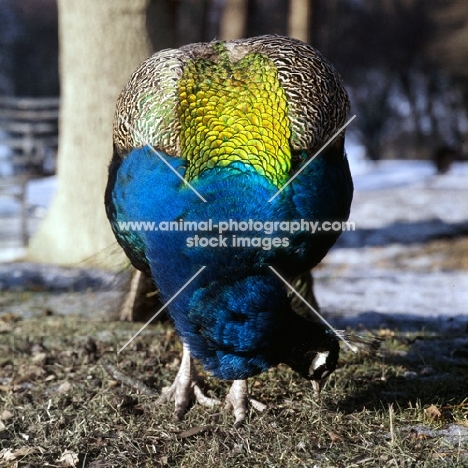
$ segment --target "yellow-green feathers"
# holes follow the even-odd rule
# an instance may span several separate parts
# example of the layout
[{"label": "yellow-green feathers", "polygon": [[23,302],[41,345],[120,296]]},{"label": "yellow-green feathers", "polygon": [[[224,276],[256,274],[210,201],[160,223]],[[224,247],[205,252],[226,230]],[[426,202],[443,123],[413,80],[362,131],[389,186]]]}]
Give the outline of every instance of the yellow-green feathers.
[{"label": "yellow-green feathers", "polygon": [[248,54],[233,63],[221,43],[217,47],[219,54],[215,60],[201,59],[188,62],[185,66],[179,85],[179,112],[181,124],[181,156],[189,162],[185,177],[189,180],[195,178],[206,169],[218,166],[226,166],[235,161],[249,162],[259,174],[263,175],[278,187],[287,179],[291,164],[291,153],[289,145],[290,131],[290,123],[287,114],[287,103],[285,94],[278,80],[276,66],[266,55],[257,53]]}]

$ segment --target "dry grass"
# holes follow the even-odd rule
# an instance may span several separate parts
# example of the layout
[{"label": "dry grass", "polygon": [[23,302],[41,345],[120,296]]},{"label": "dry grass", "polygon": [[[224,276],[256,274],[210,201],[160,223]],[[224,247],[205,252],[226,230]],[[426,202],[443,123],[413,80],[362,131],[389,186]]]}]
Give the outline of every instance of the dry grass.
[{"label": "dry grass", "polygon": [[[174,421],[170,405],[156,406],[154,398],[138,394],[110,379],[99,362],[103,356],[115,362],[122,372],[140,379],[157,390],[170,383],[177,370],[180,347],[168,323],[150,326],[121,356],[115,352],[141,325],[118,322],[98,322],[55,315],[16,322],[14,317],[3,317],[0,339],[0,466],[13,467],[75,466],[82,467],[238,467],[433,467],[468,466],[468,411],[468,353],[466,348],[466,330],[460,330],[459,337],[379,331],[386,338],[381,357],[359,356],[344,353],[339,368],[324,391],[321,401],[314,401],[310,384],[281,366],[251,380],[253,396],[271,407],[264,414],[251,411],[247,423],[237,430],[233,426],[233,417],[221,408],[209,410],[194,405],[182,421]],[[227,384],[208,377],[209,388],[219,397],[227,392]],[[458,438],[449,437],[444,430],[458,427],[462,432]]]}]

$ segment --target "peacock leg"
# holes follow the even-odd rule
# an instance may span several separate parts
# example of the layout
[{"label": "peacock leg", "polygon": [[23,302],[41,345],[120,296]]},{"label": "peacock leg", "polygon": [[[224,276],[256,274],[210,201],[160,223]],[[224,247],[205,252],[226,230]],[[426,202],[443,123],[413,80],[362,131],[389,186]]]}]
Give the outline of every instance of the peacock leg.
[{"label": "peacock leg", "polygon": [[249,397],[247,380],[234,380],[232,385],[226,398],[226,409],[232,409],[235,417],[235,427],[239,426],[246,419],[248,404],[250,403],[252,407],[259,411],[263,411],[268,407],[264,404]]},{"label": "peacock leg", "polygon": [[164,388],[162,393],[156,403],[163,403],[173,399],[175,403],[175,408],[174,412],[177,418],[181,419],[185,412],[191,401],[195,400],[199,403],[204,406],[212,407],[219,404],[219,400],[206,396],[203,392],[200,386],[201,379],[198,375],[188,348],[184,343],[181,365],[174,381],[170,387]]}]

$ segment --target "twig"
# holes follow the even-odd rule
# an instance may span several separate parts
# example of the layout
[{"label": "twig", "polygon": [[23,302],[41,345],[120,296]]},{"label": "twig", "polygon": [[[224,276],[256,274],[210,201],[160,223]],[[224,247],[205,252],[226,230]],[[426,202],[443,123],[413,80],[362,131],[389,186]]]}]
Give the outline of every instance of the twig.
[{"label": "twig", "polygon": [[139,380],[133,378],[122,373],[118,370],[116,366],[106,359],[102,359],[101,362],[103,367],[106,371],[112,378],[120,383],[136,390],[143,394],[151,396],[159,396],[158,392],[153,389],[149,387]]},{"label": "twig", "polygon": [[142,274],[141,271],[135,270],[133,273],[132,278],[130,284],[130,288],[126,295],[122,306],[120,312],[120,320],[125,321],[132,321],[133,319],[135,303]]},{"label": "twig", "polygon": [[389,418],[390,426],[391,444],[393,445],[395,441],[394,431],[393,418],[394,412],[393,408],[393,404],[389,404]]}]

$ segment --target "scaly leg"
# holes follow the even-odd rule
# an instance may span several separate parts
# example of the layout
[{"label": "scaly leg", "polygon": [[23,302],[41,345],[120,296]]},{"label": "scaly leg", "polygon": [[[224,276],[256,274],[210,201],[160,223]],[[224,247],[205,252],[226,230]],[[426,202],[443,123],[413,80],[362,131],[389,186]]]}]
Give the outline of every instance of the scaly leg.
[{"label": "scaly leg", "polygon": [[228,394],[226,397],[226,409],[232,409],[235,417],[235,427],[241,426],[246,417],[248,404],[250,403],[256,410],[263,411],[268,407],[264,404],[249,397],[247,380],[235,380],[232,385]]},{"label": "scaly leg", "polygon": [[181,364],[178,372],[173,384],[169,387],[164,388],[162,393],[156,403],[163,403],[173,399],[175,403],[175,408],[174,412],[177,418],[181,419],[191,401],[195,400],[204,406],[212,407],[221,403],[219,400],[206,396],[201,389],[199,384],[201,379],[197,374],[194,364],[190,355],[189,348],[184,344]]}]

